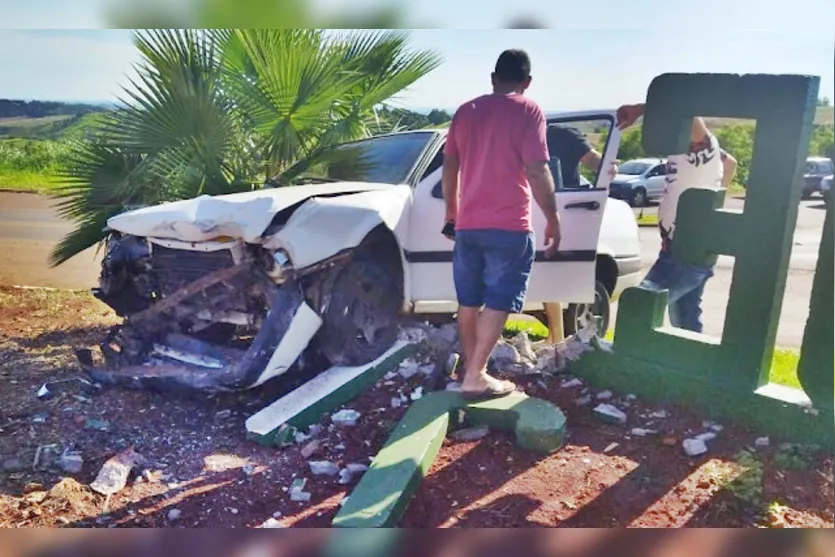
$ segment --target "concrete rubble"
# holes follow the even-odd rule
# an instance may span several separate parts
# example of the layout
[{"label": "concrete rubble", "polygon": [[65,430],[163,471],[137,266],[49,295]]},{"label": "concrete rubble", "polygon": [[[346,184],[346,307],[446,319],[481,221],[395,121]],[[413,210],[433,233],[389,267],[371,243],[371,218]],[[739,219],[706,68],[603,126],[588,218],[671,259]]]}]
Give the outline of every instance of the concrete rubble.
[{"label": "concrete rubble", "polygon": [[600,404],[593,409],[594,415],[605,422],[623,424],[627,422],[627,415],[620,409],[610,404]]},{"label": "concrete rubble", "polygon": [[450,437],[459,441],[472,441],[479,440],[487,436],[490,432],[489,426],[481,425],[483,426],[478,426],[466,428],[455,431],[450,434]]},{"label": "concrete rubble", "polygon": [[311,473],[315,476],[323,475],[328,476],[334,476],[338,474],[340,470],[338,466],[332,462],[323,460],[324,461],[309,461],[308,463]]},{"label": "concrete rubble", "polygon": [[334,424],[345,427],[352,427],[356,426],[357,421],[361,415],[359,412],[351,409],[344,409],[335,413],[331,416],[331,420]]},{"label": "concrete rubble", "polygon": [[125,487],[132,469],[136,466],[145,462],[144,457],[134,451],[133,448],[128,448],[107,460],[100,470],[96,478],[90,485],[91,489],[103,495],[111,495],[120,491]]}]

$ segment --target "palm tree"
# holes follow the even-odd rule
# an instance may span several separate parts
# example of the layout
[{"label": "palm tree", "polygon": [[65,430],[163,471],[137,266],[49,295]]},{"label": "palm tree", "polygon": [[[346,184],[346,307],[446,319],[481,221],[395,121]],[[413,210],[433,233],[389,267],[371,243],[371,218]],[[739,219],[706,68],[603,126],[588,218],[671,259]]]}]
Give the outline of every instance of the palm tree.
[{"label": "palm tree", "polygon": [[74,143],[62,174],[63,184],[57,191],[59,213],[77,226],[54,250],[49,261],[54,267],[104,239],[107,218],[132,207],[194,197],[252,190],[271,185],[290,185],[296,173],[328,155],[331,146],[371,135],[377,121],[374,108],[391,99],[441,64],[436,52],[410,49],[407,32],[397,31],[330,32],[304,29],[195,30],[183,29],[158,29],[134,33],[134,42],[143,57],[136,69],[139,78],[124,88],[119,108],[108,115],[92,136]]}]

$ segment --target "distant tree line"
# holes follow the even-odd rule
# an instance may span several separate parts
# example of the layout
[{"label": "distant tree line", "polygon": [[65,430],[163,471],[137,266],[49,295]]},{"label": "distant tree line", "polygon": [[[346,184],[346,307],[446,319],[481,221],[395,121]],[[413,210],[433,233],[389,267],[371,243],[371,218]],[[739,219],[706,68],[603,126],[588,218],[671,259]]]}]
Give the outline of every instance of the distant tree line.
[{"label": "distant tree line", "polygon": [[97,112],[105,110],[103,107],[80,103],[69,103],[50,101],[31,101],[0,99],[0,118],[38,118],[50,116],[67,115],[71,116],[84,114],[92,112]]}]

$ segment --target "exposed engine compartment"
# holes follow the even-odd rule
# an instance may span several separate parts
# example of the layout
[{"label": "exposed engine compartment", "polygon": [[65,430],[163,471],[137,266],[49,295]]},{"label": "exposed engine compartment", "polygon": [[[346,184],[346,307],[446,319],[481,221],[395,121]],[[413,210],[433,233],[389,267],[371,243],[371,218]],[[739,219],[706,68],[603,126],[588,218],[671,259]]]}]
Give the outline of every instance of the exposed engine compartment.
[{"label": "exposed engine compartment", "polygon": [[[196,243],[144,238],[112,232],[107,239],[99,286],[92,293],[125,320],[122,325],[113,327],[100,347],[105,366],[95,367],[90,350],[78,353],[82,365],[99,381],[141,387],[183,387],[204,390],[230,390],[253,387],[291,367],[328,318],[327,335],[333,342],[313,342],[332,363],[356,363],[357,358],[373,358],[379,350],[388,348],[392,317],[397,313],[398,296],[386,304],[385,286],[389,277],[366,260],[354,261],[355,250],[346,251],[299,272],[293,266],[285,252],[226,238]],[[355,342],[357,335],[366,337],[370,343]],[[375,337],[376,331],[387,329],[383,337]],[[369,282],[372,288],[362,288],[363,282]],[[373,309],[382,303],[382,311]]]}]

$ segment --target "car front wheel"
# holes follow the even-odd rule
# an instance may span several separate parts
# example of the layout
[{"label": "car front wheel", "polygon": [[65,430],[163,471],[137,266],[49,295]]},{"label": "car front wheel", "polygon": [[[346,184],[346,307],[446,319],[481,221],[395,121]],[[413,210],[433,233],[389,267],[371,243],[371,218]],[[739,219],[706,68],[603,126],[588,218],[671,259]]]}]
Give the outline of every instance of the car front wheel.
[{"label": "car front wheel", "polygon": [[333,284],[328,305],[323,316],[323,325],[317,336],[316,344],[320,352],[334,365],[354,366],[367,364],[380,357],[395,344],[399,329],[397,324],[401,303],[399,278],[392,265],[386,265],[371,259],[359,258],[348,264],[339,274]]},{"label": "car front wheel", "polygon": [[596,281],[595,286],[595,299],[593,303],[581,304],[570,304],[566,309],[564,313],[564,331],[567,336],[576,334],[580,330],[587,327],[599,318],[601,322],[600,328],[597,332],[598,336],[602,337],[609,328],[610,316],[610,295],[604,284],[600,281]]}]

